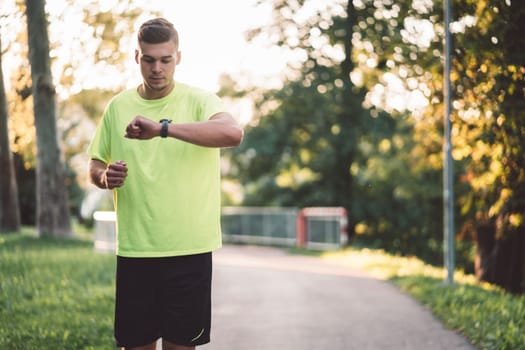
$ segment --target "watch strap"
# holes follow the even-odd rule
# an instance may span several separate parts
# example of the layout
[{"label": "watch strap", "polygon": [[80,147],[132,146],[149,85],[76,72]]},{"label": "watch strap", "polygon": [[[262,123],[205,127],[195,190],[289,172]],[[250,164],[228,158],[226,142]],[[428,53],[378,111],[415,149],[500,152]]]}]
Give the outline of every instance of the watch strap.
[{"label": "watch strap", "polygon": [[172,120],[165,119],[161,119],[159,122],[162,124],[160,132],[160,137],[165,138],[168,136],[168,127]]}]

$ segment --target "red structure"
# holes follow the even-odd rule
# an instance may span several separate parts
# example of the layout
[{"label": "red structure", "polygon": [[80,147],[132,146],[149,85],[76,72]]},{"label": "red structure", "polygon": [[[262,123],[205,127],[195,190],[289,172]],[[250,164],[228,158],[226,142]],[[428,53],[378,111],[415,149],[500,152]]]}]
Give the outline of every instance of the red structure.
[{"label": "red structure", "polygon": [[340,232],[339,242],[342,247],[347,243],[348,239],[347,226],[347,212],[345,208],[341,207],[308,207],[300,210],[297,216],[297,221],[296,225],[297,229],[297,247],[307,247],[309,242],[308,223],[309,219],[314,218],[323,218],[331,221],[335,221],[339,222]]}]

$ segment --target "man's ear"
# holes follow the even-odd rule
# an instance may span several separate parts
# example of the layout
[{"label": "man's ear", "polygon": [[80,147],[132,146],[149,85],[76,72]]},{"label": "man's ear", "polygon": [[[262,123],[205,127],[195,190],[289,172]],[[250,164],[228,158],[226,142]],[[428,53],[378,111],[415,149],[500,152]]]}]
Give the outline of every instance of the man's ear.
[{"label": "man's ear", "polygon": [[138,65],[139,62],[139,50],[137,49],[135,49],[135,60]]},{"label": "man's ear", "polygon": [[178,51],[177,54],[176,65],[178,65],[180,63],[181,59],[181,51]]}]

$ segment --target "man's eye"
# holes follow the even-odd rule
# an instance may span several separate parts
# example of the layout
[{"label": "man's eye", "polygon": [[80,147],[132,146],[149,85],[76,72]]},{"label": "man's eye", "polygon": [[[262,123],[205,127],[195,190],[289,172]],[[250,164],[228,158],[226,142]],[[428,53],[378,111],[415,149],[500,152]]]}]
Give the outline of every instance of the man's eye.
[{"label": "man's eye", "polygon": [[167,64],[172,62],[172,59],[170,58],[168,59],[162,59],[161,61],[163,64]]}]

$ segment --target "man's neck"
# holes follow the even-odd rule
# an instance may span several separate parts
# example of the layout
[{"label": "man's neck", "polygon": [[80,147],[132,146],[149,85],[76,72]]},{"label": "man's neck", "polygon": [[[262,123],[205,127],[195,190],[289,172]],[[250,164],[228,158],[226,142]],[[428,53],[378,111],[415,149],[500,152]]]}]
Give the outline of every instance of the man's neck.
[{"label": "man's neck", "polygon": [[155,90],[147,88],[145,84],[143,82],[142,84],[138,86],[137,91],[140,96],[145,99],[159,99],[164,97],[168,95],[173,90],[174,86],[174,82],[173,81],[170,85],[161,90]]}]

